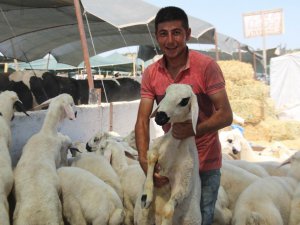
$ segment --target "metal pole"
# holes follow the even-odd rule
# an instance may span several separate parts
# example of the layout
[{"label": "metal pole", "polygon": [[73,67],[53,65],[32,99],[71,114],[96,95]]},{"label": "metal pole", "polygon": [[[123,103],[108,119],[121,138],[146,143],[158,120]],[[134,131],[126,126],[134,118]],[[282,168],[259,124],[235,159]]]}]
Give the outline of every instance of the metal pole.
[{"label": "metal pole", "polygon": [[265,31],[264,16],[262,11],[261,15],[262,19],[262,28],[263,44],[263,60],[264,74],[266,80],[267,72],[267,63],[266,48],[266,38]]},{"label": "metal pole", "polygon": [[219,60],[219,56],[218,45],[218,39],[216,29],[214,35],[215,42],[215,46],[216,60],[217,62]]},{"label": "metal pole", "polygon": [[83,53],[84,60],[86,69],[88,82],[89,88],[89,101],[90,103],[91,96],[92,92],[93,94],[94,84],[92,76],[88,50],[87,41],[84,29],[83,22],[79,0],[74,0],[74,3],[76,15],[77,19],[81,42]]}]

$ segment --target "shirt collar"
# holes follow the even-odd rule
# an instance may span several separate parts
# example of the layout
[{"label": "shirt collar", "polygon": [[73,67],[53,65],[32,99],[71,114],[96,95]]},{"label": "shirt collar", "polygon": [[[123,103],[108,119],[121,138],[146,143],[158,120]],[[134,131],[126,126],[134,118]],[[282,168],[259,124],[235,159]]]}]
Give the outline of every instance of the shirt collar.
[{"label": "shirt collar", "polygon": [[[166,60],[164,54],[163,57],[160,59],[159,59],[158,63],[159,61],[159,66],[162,70],[163,69],[167,70],[166,65]],[[188,57],[185,67],[183,70],[189,69],[190,67],[190,51],[188,47],[187,46]]]}]

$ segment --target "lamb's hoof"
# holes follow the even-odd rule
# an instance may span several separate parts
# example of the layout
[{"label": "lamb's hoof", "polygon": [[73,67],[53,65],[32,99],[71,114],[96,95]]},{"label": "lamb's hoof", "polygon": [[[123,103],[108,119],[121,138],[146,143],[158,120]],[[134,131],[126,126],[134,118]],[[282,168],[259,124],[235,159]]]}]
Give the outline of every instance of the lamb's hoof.
[{"label": "lamb's hoof", "polygon": [[151,203],[151,201],[147,201],[147,195],[145,194],[143,194],[141,198],[141,207],[144,208],[149,208],[149,207]]}]

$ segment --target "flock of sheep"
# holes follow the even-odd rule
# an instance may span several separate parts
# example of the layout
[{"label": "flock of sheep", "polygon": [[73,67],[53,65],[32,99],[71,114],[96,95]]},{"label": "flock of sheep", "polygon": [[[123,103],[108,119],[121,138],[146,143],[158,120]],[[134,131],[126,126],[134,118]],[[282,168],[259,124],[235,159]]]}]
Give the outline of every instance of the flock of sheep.
[{"label": "flock of sheep", "polygon": [[[75,120],[76,114],[73,98],[68,94],[61,94],[45,103],[49,105],[41,130],[30,138],[23,148],[21,157],[15,168],[11,167],[9,151],[11,144],[10,122],[13,118],[14,111],[22,109],[16,93],[9,91],[0,92],[0,218],[3,225],[55,225],[59,224],[84,225],[92,224],[97,225],[201,225],[200,203],[201,183],[198,174],[198,160],[196,147],[192,137],[181,141],[175,139],[168,133],[154,140],[148,152],[148,172],[146,176],[139,165],[133,132],[126,137],[121,137],[115,132],[97,133],[85,143],[78,143],[58,131],[58,124],[65,119]],[[221,184],[215,209],[214,225],[255,225],[296,225],[300,223],[300,188],[299,182],[300,153],[285,151],[285,155],[275,161],[271,155],[273,150],[267,149],[259,154],[253,150],[247,141],[235,130],[220,134],[223,154],[223,164],[221,170]],[[167,89],[166,96],[155,111],[153,116],[166,115],[170,123],[197,119],[197,102],[189,85],[172,85]],[[158,162],[161,166],[161,174],[169,178],[169,185],[157,189],[153,184],[154,165]],[[239,159],[233,160],[232,156]]]}]

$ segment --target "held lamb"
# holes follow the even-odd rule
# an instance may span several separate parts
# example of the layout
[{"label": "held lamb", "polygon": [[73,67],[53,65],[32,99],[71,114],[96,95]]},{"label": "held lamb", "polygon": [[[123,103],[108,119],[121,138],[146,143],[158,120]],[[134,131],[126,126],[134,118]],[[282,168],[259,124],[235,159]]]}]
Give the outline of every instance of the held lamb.
[{"label": "held lamb", "polygon": [[14,188],[15,190],[16,206],[13,217],[14,225],[34,224],[35,225],[63,225],[62,213],[62,209],[59,197],[59,189],[60,189],[58,176],[56,170],[62,161],[61,155],[67,156],[66,152],[68,147],[72,144],[69,137],[57,132],[57,127],[60,121],[66,118],[75,119],[75,114],[72,107],[74,105],[73,98],[67,94],[61,94],[53,99],[49,100],[50,104],[40,131],[32,136],[27,142],[23,148],[23,152],[14,172],[15,184]]},{"label": "held lamb", "polygon": [[0,94],[0,216],[2,225],[9,225],[9,208],[7,198],[12,189],[13,183],[13,174],[10,155],[9,151],[11,146],[12,137],[11,136],[10,121],[13,119],[15,110],[21,110],[24,108],[18,97],[16,93],[12,91],[5,91]]},{"label": "held lamb", "polygon": [[[174,139],[171,129],[168,133],[154,140],[152,145],[149,150],[147,156],[148,164],[147,177],[144,186],[144,190],[141,197],[140,203],[144,209],[135,208],[140,212],[134,212],[137,217],[136,224],[140,225],[145,224],[149,225],[155,219],[155,224],[160,224],[165,225],[169,224],[178,225],[200,225],[202,220],[200,209],[201,187],[199,175],[199,165],[196,145],[194,137],[190,137],[182,140]],[[190,85],[182,84],[172,84],[167,88],[165,96],[151,116],[155,116],[155,120],[158,125],[163,125],[167,123],[183,122],[187,120],[192,120],[192,124],[195,132],[198,116],[198,106],[197,99]],[[154,169],[156,162],[161,166],[160,175],[165,176],[169,179],[169,184],[161,188],[154,187],[153,179]],[[155,214],[150,213],[155,209]]]}]

